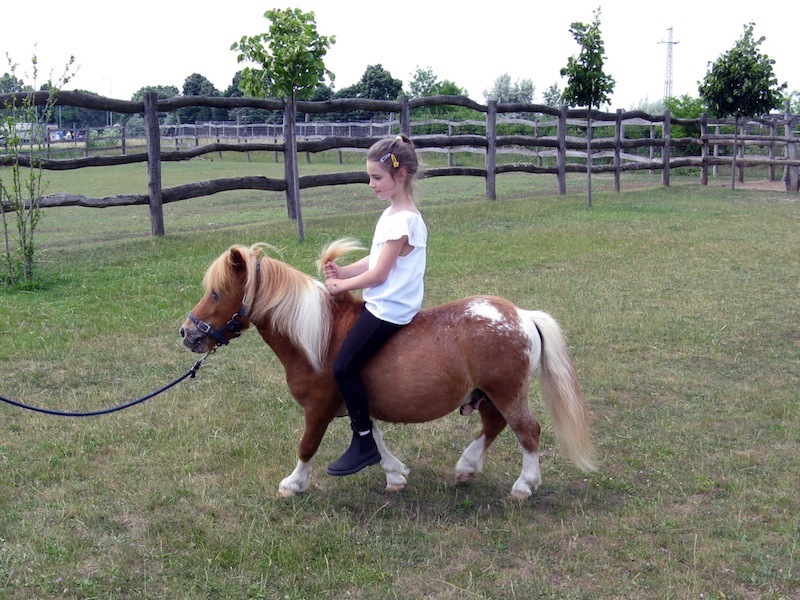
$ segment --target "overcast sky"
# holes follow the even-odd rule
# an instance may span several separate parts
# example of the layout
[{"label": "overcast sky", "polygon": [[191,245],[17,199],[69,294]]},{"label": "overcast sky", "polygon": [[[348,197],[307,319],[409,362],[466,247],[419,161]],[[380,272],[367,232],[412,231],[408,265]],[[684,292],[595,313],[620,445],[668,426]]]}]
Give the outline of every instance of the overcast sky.
[{"label": "overcast sky", "polygon": [[[698,96],[697,83],[705,76],[709,64],[732,47],[748,22],[755,22],[755,36],[766,38],[759,50],[775,60],[774,70],[780,82],[787,82],[790,90],[800,90],[800,62],[798,55],[800,1],[735,3],[674,0],[660,3],[622,0],[571,0],[567,2],[534,2],[530,0],[490,0],[473,3],[432,0],[289,0],[279,3],[245,0],[209,3],[178,0],[138,0],[132,3],[106,4],[90,0],[40,0],[34,3],[5,1],[0,9],[0,51],[20,65],[19,73],[30,72],[30,55],[37,54],[41,72],[58,74],[72,54],[80,70],[66,89],[82,89],[126,100],[146,85],[175,85],[180,91],[187,76],[198,72],[223,91],[240,68],[229,46],[243,36],[266,32],[270,22],[262,16],[270,8],[298,8],[315,13],[319,34],[337,37],[324,62],[335,75],[335,90],[357,83],[369,65],[380,64],[407,87],[417,69],[431,69],[440,81],[446,79],[467,90],[471,99],[484,103],[484,92],[505,72],[515,80],[531,79],[535,87],[534,103],[542,101],[542,94],[552,83],[567,84],[558,71],[580,50],[568,30],[573,21],[591,22],[595,8],[601,7],[601,31],[606,51],[605,71],[617,81],[609,109],[628,109],[663,98],[668,46],[668,28],[673,27],[673,95]],[[0,74],[9,70],[5,60],[0,66]]]}]

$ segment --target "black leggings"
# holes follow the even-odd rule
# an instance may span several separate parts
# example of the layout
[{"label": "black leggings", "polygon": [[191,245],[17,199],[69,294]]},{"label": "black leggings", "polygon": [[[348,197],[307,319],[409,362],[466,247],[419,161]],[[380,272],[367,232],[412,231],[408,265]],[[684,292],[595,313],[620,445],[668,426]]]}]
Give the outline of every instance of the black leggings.
[{"label": "black leggings", "polygon": [[367,393],[360,376],[363,367],[402,326],[384,321],[374,316],[368,310],[364,309],[345,339],[334,363],[333,374],[340,392],[344,398],[350,417],[353,431],[371,431],[372,425],[369,415],[369,407]]}]

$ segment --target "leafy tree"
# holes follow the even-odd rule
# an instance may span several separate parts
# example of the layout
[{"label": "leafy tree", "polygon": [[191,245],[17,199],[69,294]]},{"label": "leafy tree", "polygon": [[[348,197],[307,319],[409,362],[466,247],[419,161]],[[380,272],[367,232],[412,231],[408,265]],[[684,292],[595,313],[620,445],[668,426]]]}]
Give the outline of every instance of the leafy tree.
[{"label": "leafy tree", "polygon": [[530,79],[526,79],[518,80],[512,84],[511,77],[508,73],[504,73],[496,79],[491,89],[483,92],[485,100],[495,100],[499,103],[531,103],[535,92],[535,87]]},{"label": "leafy tree", "polygon": [[[683,119],[696,119],[701,117],[704,112],[707,112],[707,107],[701,98],[694,98],[685,93],[682,97],[671,97],[664,100],[664,107],[669,110],[672,117]],[[672,138],[691,137],[698,139],[700,138],[700,125],[687,126],[681,125],[672,125],[671,130]],[[681,147],[680,151],[683,155],[700,154],[700,149],[696,147]],[[653,114],[657,111],[649,111]]]},{"label": "leafy tree", "polygon": [[554,82],[551,86],[546,89],[543,94],[543,103],[547,106],[554,108],[559,108],[563,100],[563,91],[559,87],[557,82]]},{"label": "leafy tree", "polygon": [[318,84],[324,82],[325,76],[333,82],[334,76],[325,66],[323,60],[329,47],[335,43],[335,36],[319,36],[313,12],[305,13],[298,9],[272,9],[263,14],[271,23],[269,31],[255,36],[243,36],[239,41],[232,44],[231,50],[238,52],[237,63],[252,62],[260,67],[245,67],[241,72],[240,87],[246,94],[257,97],[273,97],[291,101],[309,99]]},{"label": "leafy tree", "polygon": [[439,85],[438,79],[430,67],[425,68],[427,69],[417,68],[411,80],[409,87],[409,97],[413,99],[429,96],[437,95],[437,89]]},{"label": "leafy tree", "polygon": [[[142,101],[146,93],[151,92],[155,92],[159,100],[180,96],[180,92],[176,86],[156,85],[152,86],[145,86],[136,91],[132,96],[131,101],[138,102]],[[125,126],[135,128],[144,127],[144,117],[140,114],[134,114],[130,115],[121,115],[120,120]],[[159,120],[161,124],[174,123],[176,118],[175,113],[158,113]]]},{"label": "leafy tree", "polygon": [[[264,109],[258,109],[246,107],[240,107],[228,111],[228,119],[243,123],[280,123],[282,120],[282,115],[280,111],[272,111]],[[242,71],[238,71],[232,79],[231,83],[222,95],[225,97],[243,97],[244,93],[240,88]]]},{"label": "leafy tree", "polygon": [[[52,116],[50,121],[66,129],[82,129],[92,127],[103,127],[107,125],[108,121],[108,115],[107,111],[65,105],[57,107]],[[84,93],[97,96],[99,95],[95,93],[85,90],[80,90]]]},{"label": "leafy tree", "polygon": [[[61,76],[54,83],[51,79],[41,89],[49,92],[44,106],[36,106],[35,91],[38,74],[38,60],[35,53],[31,60],[33,84],[18,91],[16,101],[9,102],[0,113],[0,136],[4,141],[4,162],[0,180],[0,215],[2,222],[4,247],[3,260],[3,271],[0,280],[7,285],[29,288],[35,285],[34,257],[35,251],[34,234],[41,217],[40,205],[43,192],[42,168],[36,159],[36,152],[40,150],[47,135],[47,124],[54,111],[59,87],[68,83],[73,74],[72,69],[74,58],[70,57]],[[8,57],[10,69],[10,81],[18,81],[15,74],[18,66]]]},{"label": "leafy tree", "polygon": [[800,90],[795,90],[789,94],[787,98],[790,104],[790,111],[794,114],[800,113]]},{"label": "leafy tree", "polygon": [[[181,122],[192,123],[204,122],[218,120],[223,120],[227,118],[227,111],[222,109],[217,109],[210,107],[194,106],[179,109],[178,114]],[[183,96],[203,96],[212,97],[221,95],[210,80],[203,76],[197,73],[193,73],[186,78],[183,85]]]},{"label": "leafy tree", "polygon": [[143,100],[145,94],[149,92],[156,92],[158,99],[167,99],[179,96],[180,92],[177,87],[173,86],[155,85],[157,86],[145,86],[136,91],[132,96],[131,101],[138,102]]},{"label": "leafy tree", "polygon": [[754,39],[754,23],[745,26],[743,35],[730,50],[718,58],[716,62],[709,64],[709,70],[699,86],[699,92],[713,114],[719,117],[734,116],[735,121],[734,140],[734,150],[732,160],[731,188],[735,188],[736,154],[739,119],[763,114],[780,105],[783,98],[783,91],[788,87],[786,83],[779,85],[773,69],[775,61],[759,51],[759,47],[765,38]]},{"label": "leafy tree", "polygon": [[[425,69],[418,68],[411,79],[409,97],[414,98],[449,95],[456,96],[468,96],[467,91],[456,84],[448,80],[439,81],[437,77],[429,66]],[[435,119],[445,120],[453,122],[463,121],[478,118],[474,111],[465,107],[444,105],[421,108],[413,110],[413,119],[419,121]],[[414,127],[414,132],[421,135],[438,134],[448,134],[448,126],[441,124],[432,124]],[[473,126],[466,126],[459,128],[458,133],[472,132]]]},{"label": "leafy tree", "polygon": [[[336,98],[362,98],[378,100],[395,100],[402,94],[402,81],[393,77],[390,72],[383,68],[381,64],[368,66],[358,83],[338,91],[335,95]],[[387,116],[380,113],[372,113],[364,111],[349,111],[338,115],[330,115],[333,119],[342,120],[363,121]]]},{"label": "leafy tree", "polygon": [[0,76],[0,94],[14,93],[23,91],[25,86],[23,81],[17,77],[12,69],[11,73],[7,72]]},{"label": "leafy tree", "polygon": [[243,36],[239,41],[232,44],[231,49],[237,52],[237,63],[250,62],[259,66],[246,66],[242,71],[240,83],[241,89],[247,94],[258,97],[274,97],[282,99],[284,103],[285,141],[287,153],[294,159],[285,161],[285,175],[287,183],[287,207],[290,218],[297,218],[300,241],[304,240],[299,191],[299,175],[297,169],[297,146],[294,127],[297,100],[310,98],[319,84],[327,77],[332,81],[335,77],[325,66],[324,59],[328,49],[335,41],[335,37],[322,36],[317,32],[314,12],[305,13],[299,9],[267,10],[264,15],[271,23],[268,32],[251,36]]},{"label": "leafy tree", "polygon": [[578,57],[570,57],[566,67],[561,69],[560,74],[568,77],[568,83],[563,95],[564,102],[569,106],[584,106],[588,108],[587,117],[587,195],[588,206],[592,205],[591,180],[592,159],[591,150],[592,129],[591,122],[591,110],[609,102],[609,96],[614,90],[615,80],[604,72],[605,50],[600,28],[600,18],[601,8],[595,9],[593,23],[572,22],[570,32],[581,47],[581,51]]}]

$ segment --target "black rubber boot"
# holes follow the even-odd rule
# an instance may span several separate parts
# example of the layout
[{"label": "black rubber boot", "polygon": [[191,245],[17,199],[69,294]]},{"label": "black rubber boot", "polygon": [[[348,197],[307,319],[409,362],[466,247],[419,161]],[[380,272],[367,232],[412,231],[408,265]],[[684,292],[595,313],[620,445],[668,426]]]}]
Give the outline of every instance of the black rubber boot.
[{"label": "black rubber boot", "polygon": [[367,434],[362,436],[358,432],[354,432],[350,447],[338,460],[330,464],[327,468],[327,474],[333,476],[343,476],[353,474],[358,472],[366,467],[379,463],[381,459],[380,454],[371,431]]}]

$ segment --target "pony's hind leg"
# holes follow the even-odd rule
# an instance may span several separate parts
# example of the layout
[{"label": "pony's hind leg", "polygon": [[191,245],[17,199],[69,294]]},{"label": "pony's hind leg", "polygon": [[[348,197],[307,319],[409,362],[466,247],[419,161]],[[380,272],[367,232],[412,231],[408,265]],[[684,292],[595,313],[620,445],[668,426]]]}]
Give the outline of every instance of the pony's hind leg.
[{"label": "pony's hind leg", "polygon": [[533,492],[537,489],[541,481],[538,452],[529,452],[523,449],[523,465],[521,475],[512,487],[511,497],[523,500],[531,496]]},{"label": "pony's hind leg", "polygon": [[485,453],[493,441],[506,426],[506,420],[485,395],[478,406],[482,421],[482,429],[480,435],[464,451],[458,461],[455,469],[458,482],[466,482],[482,471]]},{"label": "pony's hind leg", "polygon": [[532,416],[526,402],[520,403],[514,413],[514,417],[509,419],[509,425],[514,432],[523,449],[522,469],[519,477],[512,487],[511,495],[518,499],[525,499],[531,496],[541,483],[541,478],[539,464],[539,441],[541,428],[537,420]]},{"label": "pony's hind leg", "polygon": [[386,476],[386,491],[393,492],[400,492],[406,487],[407,483],[406,477],[410,472],[409,468],[389,451],[384,442],[382,433],[375,421],[373,421],[373,435],[381,457],[381,464]]}]

